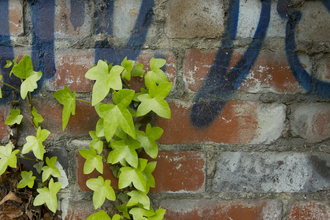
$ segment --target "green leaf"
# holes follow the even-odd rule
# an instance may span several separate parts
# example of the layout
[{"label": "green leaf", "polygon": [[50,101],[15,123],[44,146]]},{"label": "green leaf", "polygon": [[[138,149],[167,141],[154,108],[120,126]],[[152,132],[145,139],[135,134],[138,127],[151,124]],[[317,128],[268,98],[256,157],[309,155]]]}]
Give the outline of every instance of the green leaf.
[{"label": "green leaf", "polygon": [[137,140],[141,142],[141,147],[143,147],[146,152],[150,157],[155,159],[157,157],[158,153],[158,147],[156,141],[156,140],[160,138],[164,130],[159,127],[154,127],[152,128],[150,124],[148,124],[146,129],[146,133],[142,131],[136,131],[137,136]]},{"label": "green leaf", "polygon": [[150,86],[151,80],[154,80],[156,84],[164,83],[165,82],[169,82],[168,78],[167,77],[164,72],[159,68],[163,67],[166,63],[166,60],[162,59],[159,59],[151,58],[150,65],[151,72],[149,70],[145,76],[145,84],[147,87],[148,89]]},{"label": "green leaf", "polygon": [[61,177],[61,175],[59,170],[56,166],[55,167],[57,158],[56,156],[49,159],[47,156],[46,160],[46,164],[49,166],[45,166],[41,169],[43,170],[42,177],[42,181],[45,182],[50,176],[51,174],[54,177]]},{"label": "green leaf", "polygon": [[101,141],[100,137],[97,136],[95,131],[90,131],[89,133],[92,139],[92,140],[89,145],[89,146],[95,148],[93,149],[97,150],[98,153],[101,154],[103,150],[103,141]]},{"label": "green leaf", "polygon": [[130,192],[127,194],[131,197],[127,204],[128,207],[134,206],[138,204],[139,203],[143,205],[143,208],[148,209],[150,208],[150,200],[146,193],[140,191],[134,190]]},{"label": "green leaf", "polygon": [[21,79],[25,79],[21,85],[21,96],[24,100],[28,92],[32,92],[38,87],[37,82],[42,76],[42,72],[41,71],[37,72],[33,71],[33,66],[31,58],[27,55],[25,55],[21,61],[16,65],[12,68],[12,73],[13,71],[14,75]]},{"label": "green leaf", "polygon": [[67,125],[71,114],[74,115],[75,115],[76,100],[75,97],[76,92],[71,93],[70,89],[65,85],[63,90],[59,90],[57,91],[53,94],[56,99],[57,99],[59,103],[63,105],[62,118],[62,128],[64,132],[65,128]]},{"label": "green leaf", "polygon": [[132,208],[129,212],[133,217],[134,220],[147,220],[149,219],[142,216],[150,216],[154,214],[153,210],[151,209],[152,210],[148,210],[138,207],[134,208]]},{"label": "green leaf", "polygon": [[10,109],[10,114],[7,118],[5,122],[6,125],[9,125],[20,124],[23,118],[23,115],[20,114],[20,110],[18,109]]},{"label": "green leaf", "polygon": [[112,104],[105,104],[101,105],[98,109],[100,117],[103,118],[104,126],[104,132],[106,140],[109,141],[111,140],[116,131],[119,125],[124,131],[135,139],[136,137],[134,125],[132,117],[130,113],[127,108],[130,103],[131,102],[135,92],[132,90],[123,89],[114,94],[113,100],[116,105]]},{"label": "green leaf", "polygon": [[13,62],[9,60],[6,60],[6,66],[5,64],[4,68],[8,68],[12,66],[13,64]]},{"label": "green leaf", "polygon": [[134,66],[135,62],[136,61],[131,60],[127,60],[127,57],[125,57],[121,64],[121,65],[124,69],[124,72],[122,74],[122,78],[125,78],[130,81],[131,77],[131,72]]},{"label": "green leaf", "polygon": [[36,127],[39,127],[38,123],[44,122],[42,121],[44,120],[41,115],[37,113],[37,111],[33,105],[32,113],[33,119],[33,121]]},{"label": "green leaf", "polygon": [[[116,177],[117,177],[118,172],[121,167],[120,165],[116,164],[112,165],[108,168],[112,171],[112,172],[115,178]],[[109,163],[108,160],[107,163]]]},{"label": "green leaf", "polygon": [[146,192],[146,180],[142,173],[146,165],[147,161],[146,159],[141,159],[140,157],[138,168],[126,167],[122,167],[120,170],[120,172],[118,184],[119,189],[121,189],[127,187],[132,183],[133,183],[134,187],[139,190],[143,192]]},{"label": "green leaf", "polygon": [[119,212],[122,212],[124,217],[128,218],[126,219],[131,219],[129,214],[128,211],[127,204],[125,203],[121,205],[122,206],[116,205],[116,206]]},{"label": "green leaf", "polygon": [[160,209],[156,210],[154,215],[152,216],[148,216],[148,219],[151,220],[163,220],[166,210],[164,209]]},{"label": "green leaf", "polygon": [[49,183],[49,188],[46,187],[37,189],[38,193],[39,193],[36,197],[33,204],[34,206],[38,206],[42,205],[46,203],[47,207],[53,212],[55,213],[57,208],[57,197],[56,195],[59,191],[62,185],[62,183],[60,182],[56,182],[55,184],[52,178]]},{"label": "green leaf", "polygon": [[[6,63],[5,68],[8,68],[12,66],[16,66],[17,64],[17,62],[18,56],[16,56],[13,61],[13,62],[9,60],[6,61],[7,65]],[[9,76],[10,78],[13,72],[13,70],[11,70]]]},{"label": "green leaf", "polygon": [[155,181],[153,175],[151,173],[155,170],[157,162],[155,161],[151,161],[153,162],[149,162],[145,167],[145,168],[142,173],[144,176],[146,180],[146,192],[149,192],[150,187],[155,187]]},{"label": "green leaf", "polygon": [[104,137],[104,127],[103,123],[104,125],[104,120],[101,118],[100,118],[97,123],[96,126],[96,136],[99,137]]},{"label": "green leaf", "polygon": [[23,188],[27,186],[30,188],[33,188],[35,178],[37,177],[33,176],[33,172],[32,171],[26,172],[28,171],[23,171],[22,170],[21,175],[23,179],[18,183],[17,188]]},{"label": "green leaf", "polygon": [[111,181],[109,180],[104,181],[103,177],[99,176],[98,178],[92,178],[88,180],[87,181],[86,183],[87,187],[94,191],[93,196],[93,204],[95,208],[96,209],[102,206],[102,205],[107,197],[107,199],[113,201],[116,199],[115,194],[113,189],[110,185]]},{"label": "green leaf", "polygon": [[110,146],[114,149],[112,154],[111,155],[110,162],[111,164],[115,164],[119,162],[120,160],[124,159],[133,167],[137,168],[138,166],[138,156],[136,151],[140,146],[140,142],[131,138],[127,138],[126,140],[116,141],[112,141]]},{"label": "green leaf", "polygon": [[34,165],[33,166],[39,174],[41,174],[43,165],[44,165],[44,161],[40,161],[42,162],[39,162]]},{"label": "green leaf", "polygon": [[111,219],[107,213],[102,210],[99,210],[98,212],[91,215],[86,219],[88,220],[111,220]]},{"label": "green leaf", "polygon": [[103,174],[103,166],[102,157],[98,155],[96,155],[96,152],[94,148],[92,147],[91,146],[89,150],[85,149],[83,149],[79,150],[80,155],[86,159],[83,172],[84,174],[88,174],[92,172],[95,169],[102,174]]},{"label": "green leaf", "polygon": [[168,104],[164,99],[169,93],[170,92],[172,87],[172,83],[163,83],[159,84],[159,86],[156,85],[154,80],[151,80],[149,92],[148,94],[142,94],[137,97],[137,99],[141,101],[141,103],[138,108],[137,113],[137,117],[139,117],[147,114],[151,111],[155,112],[158,115],[164,118],[170,119],[171,117],[171,112]]},{"label": "green leaf", "polygon": [[143,70],[143,64],[139,63],[138,62],[135,68],[134,68],[131,74],[133,75],[131,76],[138,76],[142,77],[145,72],[145,70]]},{"label": "green leaf", "polygon": [[119,90],[122,89],[122,83],[120,75],[124,68],[120,66],[116,65],[111,68],[110,72],[109,72],[107,63],[101,60],[99,60],[97,66],[91,69],[89,69],[85,75],[86,78],[92,80],[96,80],[96,81],[93,87],[92,100],[92,105],[94,106],[98,103],[102,101],[108,94],[110,89],[111,88],[115,90]]},{"label": "green leaf", "polygon": [[16,168],[17,166],[17,158],[16,154],[20,151],[18,150],[12,151],[11,144],[9,143],[5,146],[0,146],[0,175],[2,175],[6,170],[8,165],[9,166],[13,168]]},{"label": "green leaf", "polygon": [[43,160],[44,151],[44,147],[42,143],[42,142],[46,140],[50,133],[49,131],[45,129],[41,129],[41,127],[38,127],[38,128],[36,136],[37,137],[31,136],[26,137],[26,139],[27,143],[23,145],[22,154],[25,154],[31,151],[32,150],[36,158]]}]

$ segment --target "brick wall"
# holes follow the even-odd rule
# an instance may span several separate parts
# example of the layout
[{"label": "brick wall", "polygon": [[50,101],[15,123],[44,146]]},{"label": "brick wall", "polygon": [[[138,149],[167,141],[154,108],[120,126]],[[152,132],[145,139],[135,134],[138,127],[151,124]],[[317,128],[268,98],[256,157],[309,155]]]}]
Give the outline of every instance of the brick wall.
[{"label": "brick wall", "polygon": [[[93,108],[85,103],[78,103],[75,116],[71,118],[67,129],[62,133],[61,116],[62,107],[52,96],[53,92],[67,85],[81,98],[91,99],[92,82],[84,78],[85,71],[101,58],[118,64],[124,57],[146,64],[152,56],[166,58],[166,74],[174,85],[168,99],[172,112],[171,120],[158,118],[153,122],[164,129],[164,134],[158,141],[160,150],[157,167],[154,173],[157,188],[151,190],[152,206],[168,209],[164,219],[291,219],[330,219],[330,94],[330,1],[250,0],[97,0],[90,1],[72,0],[38,0],[34,1],[4,0],[0,2],[0,70],[4,82],[19,85],[18,81],[8,77],[8,69],[3,68],[7,60],[27,54],[32,56],[35,69],[45,73],[41,83],[42,87],[34,95],[34,104],[45,120],[41,125],[52,132],[46,143],[49,154],[61,154],[65,186],[59,193],[59,207],[63,212],[62,219],[84,219],[94,212],[91,199],[92,195],[84,182],[97,174],[84,175],[82,171],[84,159],[78,155],[78,150],[89,146],[88,130],[94,130],[98,117]],[[3,87],[4,98],[1,102],[0,138],[4,144],[7,140],[7,129],[3,119],[9,114],[12,96],[9,88]],[[34,132],[27,123],[18,129],[19,146],[25,143],[25,136]],[[117,184],[109,169],[105,166],[104,177],[112,180],[113,186]],[[111,213],[116,204],[108,202],[103,208]],[[27,111],[26,103],[20,102],[23,111]],[[135,88],[141,86],[136,81]]]}]

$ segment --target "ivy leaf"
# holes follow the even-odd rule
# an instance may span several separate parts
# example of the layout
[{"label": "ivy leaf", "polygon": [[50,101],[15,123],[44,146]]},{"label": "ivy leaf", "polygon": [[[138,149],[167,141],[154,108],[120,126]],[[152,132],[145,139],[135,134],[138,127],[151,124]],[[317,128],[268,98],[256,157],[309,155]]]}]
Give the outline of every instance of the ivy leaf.
[{"label": "ivy leaf", "polygon": [[49,183],[49,188],[45,187],[37,189],[38,193],[39,193],[36,197],[33,204],[34,206],[38,206],[42,205],[46,203],[47,207],[53,212],[55,213],[57,208],[57,197],[56,195],[59,191],[62,185],[62,183],[60,182],[56,182],[55,184],[52,178]]},{"label": "ivy leaf", "polygon": [[[111,165],[109,168],[112,172],[112,173],[116,178],[118,173],[118,172],[120,168],[121,167],[117,164],[113,164],[115,165]],[[109,163],[108,160],[107,163]]]},{"label": "ivy leaf", "polygon": [[23,115],[20,114],[20,110],[18,109],[10,109],[10,114],[7,118],[5,122],[6,125],[9,125],[20,124],[23,118]]},{"label": "ivy leaf", "polygon": [[145,70],[143,70],[143,64],[139,63],[138,62],[135,68],[134,68],[131,74],[133,75],[131,76],[138,76],[142,77],[145,72]]},{"label": "ivy leaf", "polygon": [[90,131],[89,133],[92,138],[92,140],[89,145],[89,146],[95,148],[93,149],[97,150],[98,153],[101,154],[103,150],[103,141],[101,141],[100,137],[97,136],[95,131]]},{"label": "ivy leaf", "polygon": [[17,157],[16,155],[19,151],[20,150],[16,150],[12,152],[12,148],[10,143],[9,143],[5,146],[0,146],[0,175],[2,175],[6,170],[8,165],[9,166],[13,168],[16,168],[17,166]]},{"label": "ivy leaf", "polygon": [[150,208],[150,200],[146,193],[140,191],[134,190],[128,193],[127,194],[131,197],[127,204],[128,207],[134,206],[138,204],[139,203],[143,205],[143,208],[148,209]]},{"label": "ivy leaf", "polygon": [[22,170],[21,175],[23,179],[18,183],[17,188],[23,188],[27,186],[30,188],[33,188],[35,178],[37,177],[33,176],[33,172],[32,171],[26,172],[28,171],[23,171]]},{"label": "ivy leaf", "polygon": [[64,132],[65,128],[67,125],[71,114],[74,115],[75,115],[76,102],[75,96],[76,92],[71,93],[70,89],[65,85],[63,90],[59,90],[57,91],[53,94],[56,99],[57,99],[59,103],[63,105],[62,118],[62,128]]},{"label": "ivy leaf", "polygon": [[122,212],[124,217],[128,218],[126,219],[131,219],[129,214],[128,211],[127,204],[125,203],[121,205],[122,206],[116,205],[116,206],[119,212]]},{"label": "ivy leaf", "polygon": [[32,113],[31,111],[33,117],[33,121],[36,127],[39,127],[38,123],[44,122],[42,121],[44,120],[41,115],[37,113],[37,111],[33,105]]},{"label": "ivy leaf", "polygon": [[157,157],[158,153],[158,147],[156,141],[156,140],[160,138],[164,130],[159,127],[153,127],[153,129],[149,123],[146,128],[146,133],[142,131],[136,131],[137,135],[137,140],[141,142],[141,146],[143,147],[146,152],[150,157],[155,159]]},{"label": "ivy leaf", "polygon": [[170,119],[171,117],[171,112],[168,104],[164,99],[169,93],[170,92],[172,87],[172,83],[168,82],[169,83],[162,83],[157,86],[154,80],[151,80],[149,92],[148,94],[142,94],[137,97],[137,99],[142,102],[141,103],[138,108],[137,113],[137,117],[139,117],[147,114],[151,111],[155,112],[158,115],[164,118]]},{"label": "ivy leaf", "polygon": [[39,162],[34,165],[33,166],[39,174],[41,174],[43,165],[44,165],[44,161],[40,161],[42,162]]},{"label": "ivy leaf", "polygon": [[131,78],[131,72],[134,66],[135,61],[131,60],[127,60],[127,57],[125,57],[121,64],[121,65],[124,69],[124,72],[122,74],[122,78],[126,78],[129,82]]},{"label": "ivy leaf", "polygon": [[136,150],[141,146],[140,142],[131,138],[127,138],[126,140],[116,141],[112,141],[110,146],[114,149],[112,154],[111,155],[110,162],[111,164],[115,164],[119,162],[120,160],[125,159],[132,167],[137,168],[138,166],[138,156]]},{"label": "ivy leaf", "polygon": [[46,140],[50,133],[49,131],[45,129],[41,129],[41,127],[38,127],[38,128],[36,136],[37,137],[31,136],[26,137],[26,139],[27,143],[23,145],[22,154],[25,154],[31,151],[32,150],[36,158],[43,160],[44,151],[44,147],[42,143],[42,142]]},{"label": "ivy leaf", "polygon": [[136,137],[134,125],[132,117],[130,113],[127,108],[133,98],[135,92],[132,90],[123,89],[118,92],[115,92],[114,95],[113,100],[116,105],[112,104],[103,104],[98,107],[98,111],[101,118],[103,118],[104,128],[104,132],[106,140],[109,141],[111,140],[116,131],[118,126],[122,128],[124,131],[135,139]]},{"label": "ivy leaf", "polygon": [[49,159],[47,156],[46,160],[46,164],[49,166],[45,166],[41,169],[43,170],[42,177],[42,181],[45,182],[50,176],[51,174],[54,177],[61,177],[61,175],[59,169],[55,166],[57,158],[56,156]]},{"label": "ivy leaf", "polygon": [[155,181],[153,175],[151,173],[155,170],[157,162],[155,161],[151,161],[153,162],[149,162],[145,167],[145,168],[142,173],[144,176],[146,180],[146,192],[149,192],[150,187],[155,187]]},{"label": "ivy leaf", "polygon": [[[15,66],[17,65],[17,62],[18,56],[16,56],[13,61],[13,62],[9,60],[6,61],[6,66],[5,64],[4,68],[8,68],[12,66],[12,65]],[[9,76],[10,77],[11,77],[12,71],[11,69]]]},{"label": "ivy leaf", "polygon": [[103,137],[104,135],[104,127],[103,123],[104,125],[104,120],[101,118],[100,118],[97,123],[96,126],[96,136],[99,137]]},{"label": "ivy leaf", "polygon": [[149,219],[142,216],[149,216],[154,214],[153,210],[148,210],[138,207],[134,208],[132,208],[129,213],[132,215],[134,220],[147,220]]},{"label": "ivy leaf", "polygon": [[148,220],[163,220],[166,210],[164,209],[159,209],[157,210],[156,210],[154,215],[152,216],[148,216]]},{"label": "ivy leaf", "polygon": [[6,60],[6,66],[5,64],[4,68],[8,68],[12,66],[13,64],[13,62],[9,60]]},{"label": "ivy leaf", "polygon": [[94,191],[93,196],[93,204],[95,208],[96,209],[102,206],[102,205],[107,197],[107,199],[113,201],[116,199],[115,194],[113,189],[110,185],[111,181],[109,180],[104,181],[103,177],[99,176],[98,178],[92,178],[86,181],[86,183],[87,187]]},{"label": "ivy leaf", "polygon": [[134,187],[139,190],[143,192],[146,192],[146,180],[142,173],[142,172],[146,166],[148,160],[139,158],[139,163],[138,168],[126,167],[122,167],[120,170],[120,172],[118,184],[119,189],[125,188],[126,187],[133,183]]},{"label": "ivy leaf", "polygon": [[170,82],[164,72],[159,68],[163,67],[166,63],[166,60],[162,59],[151,58],[150,65],[151,72],[149,70],[145,76],[145,84],[149,89],[150,85],[152,79],[153,80],[158,84],[166,82]]},{"label": "ivy leaf", "polygon": [[41,71],[37,72],[33,71],[33,65],[30,56],[26,55],[24,55],[23,59],[16,65],[12,68],[12,73],[13,71],[14,75],[21,79],[25,79],[21,85],[21,96],[24,100],[28,92],[32,92],[38,87],[37,82],[42,76],[42,72]]},{"label": "ivy leaf", "polygon": [[102,210],[99,210],[98,212],[91,215],[86,219],[88,220],[111,220],[111,219],[107,213]]},{"label": "ivy leaf", "polygon": [[111,70],[108,66],[107,63],[101,60],[99,60],[97,66],[93,68],[89,69],[85,75],[86,78],[92,80],[96,80],[96,81],[93,87],[92,100],[92,105],[94,106],[105,98],[109,92],[110,88],[115,89],[113,90],[118,90],[122,89],[122,83],[120,75],[124,68],[120,66],[116,65],[111,68]]},{"label": "ivy leaf", "polygon": [[91,146],[89,150],[85,149],[80,149],[79,152],[83,158],[84,157],[86,159],[83,172],[84,174],[88,174],[92,172],[95,168],[99,173],[103,174],[103,166],[102,157],[98,155],[96,155],[96,152],[94,148],[92,147]]}]

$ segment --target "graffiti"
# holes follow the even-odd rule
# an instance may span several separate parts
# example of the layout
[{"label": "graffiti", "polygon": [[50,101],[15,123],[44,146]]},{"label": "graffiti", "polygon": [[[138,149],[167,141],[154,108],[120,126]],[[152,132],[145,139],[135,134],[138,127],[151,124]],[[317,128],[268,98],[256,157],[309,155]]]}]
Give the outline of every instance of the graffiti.
[{"label": "graffiti", "polygon": [[[242,57],[232,69],[228,71],[229,64],[233,50],[228,48],[232,48],[233,40],[236,36],[239,11],[239,0],[231,1],[229,16],[229,21],[226,28],[224,40],[222,42],[222,47],[218,52],[203,85],[198,92],[194,99],[194,104],[191,111],[190,118],[192,124],[199,128],[204,128],[208,126],[218,117],[226,103],[226,102],[237,89],[246,76],[247,76],[258,56],[264,39],[266,35],[270,18],[270,5],[271,1],[267,0],[261,0],[262,6],[258,25],[252,42]],[[277,9],[278,13],[282,19],[287,19],[286,34],[285,44],[287,57],[291,70],[294,76],[299,83],[307,92],[328,98],[330,97],[330,83],[324,82],[315,78],[305,70],[300,62],[296,52],[295,35],[295,28],[301,17],[301,12],[290,7],[290,0],[280,0],[277,5]],[[322,2],[330,14],[330,1]]]}]

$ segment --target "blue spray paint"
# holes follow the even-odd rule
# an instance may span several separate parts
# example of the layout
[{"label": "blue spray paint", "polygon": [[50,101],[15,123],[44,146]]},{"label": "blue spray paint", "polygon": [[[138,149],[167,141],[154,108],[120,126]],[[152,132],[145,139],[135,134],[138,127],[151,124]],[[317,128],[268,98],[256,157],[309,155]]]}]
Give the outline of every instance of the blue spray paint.
[{"label": "blue spray paint", "polygon": [[253,39],[250,45],[242,57],[233,68],[229,72],[228,69],[233,51],[233,49],[226,49],[228,48],[232,48],[233,44],[233,40],[236,36],[239,11],[239,0],[231,1],[230,8],[229,21],[225,30],[225,36],[221,46],[225,49],[220,49],[217,54],[203,85],[198,92],[194,99],[194,104],[191,111],[190,120],[193,125],[199,128],[203,128],[209,126],[221,112],[227,100],[238,88],[241,83],[248,74],[250,70],[257,58],[262,47],[262,43],[265,38],[269,24],[270,16],[271,0],[261,0],[262,6],[259,22]]},{"label": "blue spray paint", "polygon": [[[0,2],[0,51],[1,49],[0,58],[0,67],[3,78],[3,82],[4,82],[13,86],[17,88],[20,88],[20,80],[16,77],[13,75],[9,78],[10,68],[3,68],[6,64],[6,60],[13,60],[15,56],[14,55],[14,51],[11,44],[10,34],[9,17],[9,0],[3,0],[1,1]],[[11,88],[6,86],[2,86],[3,99],[0,99],[0,103],[2,104],[7,102],[11,99],[12,95],[11,93],[12,89]]]},{"label": "blue spray paint", "polygon": [[85,2],[80,0],[71,0],[71,6],[70,19],[72,26],[73,24],[74,30],[75,30],[80,27],[84,24],[85,14]]},{"label": "blue spray paint", "polygon": [[[100,41],[96,42],[95,49],[95,62],[105,59],[112,63],[116,64],[120,64],[126,55],[127,59],[136,60],[138,56],[145,41],[153,14],[152,8],[154,5],[154,0],[143,0],[141,4],[140,11],[133,30],[136,30],[130,37],[124,48],[118,49],[108,43],[107,39]],[[113,28],[112,24],[114,3],[113,1],[109,0],[106,7],[97,15],[98,33],[105,33],[109,35],[113,35]]]}]

